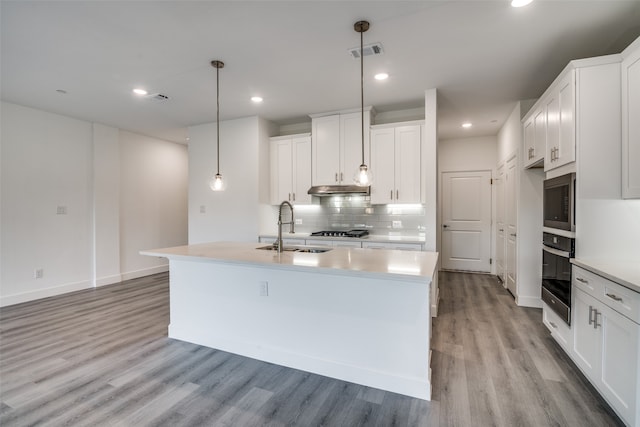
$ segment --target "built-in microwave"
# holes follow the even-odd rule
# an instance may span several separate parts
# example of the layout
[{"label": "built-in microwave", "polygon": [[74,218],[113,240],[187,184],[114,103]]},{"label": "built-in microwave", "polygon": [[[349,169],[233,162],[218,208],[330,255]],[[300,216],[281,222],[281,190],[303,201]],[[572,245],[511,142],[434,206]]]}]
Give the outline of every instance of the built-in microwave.
[{"label": "built-in microwave", "polygon": [[544,182],[543,203],[544,227],[570,231],[575,231],[575,173],[569,174],[545,180]]}]

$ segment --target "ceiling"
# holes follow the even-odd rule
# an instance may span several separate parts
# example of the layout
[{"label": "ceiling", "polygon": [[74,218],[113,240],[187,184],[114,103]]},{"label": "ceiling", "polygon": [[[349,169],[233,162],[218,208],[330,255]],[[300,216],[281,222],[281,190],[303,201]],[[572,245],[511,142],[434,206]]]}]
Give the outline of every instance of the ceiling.
[{"label": "ceiling", "polygon": [[[188,126],[214,122],[216,110],[215,70],[209,62],[217,58],[227,64],[220,72],[220,120],[257,115],[282,125],[309,122],[308,114],[360,107],[360,62],[349,57],[347,49],[359,46],[360,40],[352,25],[364,18],[372,23],[363,43],[382,42],[384,55],[365,57],[365,103],[382,112],[424,107],[424,90],[437,87],[439,104],[439,138],[496,135],[517,100],[538,98],[570,60],[619,52],[640,34],[640,1],[537,0],[525,8],[510,8],[508,0],[475,1],[1,1],[1,100],[108,125],[175,142],[185,143]],[[131,94],[135,86],[170,97],[161,102]],[[388,81],[374,81],[373,74],[382,71],[390,74]],[[249,101],[252,95],[262,95],[264,102],[258,105]],[[464,120],[475,124],[470,130],[459,127]]]}]

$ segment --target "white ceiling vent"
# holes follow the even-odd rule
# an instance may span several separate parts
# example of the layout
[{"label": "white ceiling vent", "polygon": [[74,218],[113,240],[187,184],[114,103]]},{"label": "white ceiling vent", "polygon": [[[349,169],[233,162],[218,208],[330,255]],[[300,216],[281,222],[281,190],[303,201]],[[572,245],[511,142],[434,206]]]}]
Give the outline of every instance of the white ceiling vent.
[{"label": "white ceiling vent", "polygon": [[[366,45],[363,46],[363,56],[380,55],[384,53],[383,46],[379,41],[375,43]],[[352,48],[348,50],[353,59],[360,59],[360,46]]]},{"label": "white ceiling vent", "polygon": [[170,98],[166,95],[159,93],[152,93],[154,94],[149,94],[145,96],[146,99],[155,100],[153,101],[159,102],[163,102],[169,100]]}]

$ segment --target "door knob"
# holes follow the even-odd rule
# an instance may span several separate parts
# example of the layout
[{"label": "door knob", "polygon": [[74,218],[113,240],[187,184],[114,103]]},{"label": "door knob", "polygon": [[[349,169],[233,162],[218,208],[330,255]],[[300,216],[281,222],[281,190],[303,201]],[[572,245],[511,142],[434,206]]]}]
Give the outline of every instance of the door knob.
[{"label": "door knob", "polygon": [[448,228],[449,226],[445,224],[444,226],[443,224],[443,228]]}]

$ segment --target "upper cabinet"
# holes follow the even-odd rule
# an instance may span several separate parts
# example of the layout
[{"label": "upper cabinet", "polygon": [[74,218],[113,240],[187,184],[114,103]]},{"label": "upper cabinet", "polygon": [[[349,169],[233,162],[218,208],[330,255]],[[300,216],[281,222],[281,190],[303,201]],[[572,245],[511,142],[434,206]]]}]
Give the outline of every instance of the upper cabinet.
[{"label": "upper cabinet", "polygon": [[546,110],[541,106],[536,109],[532,115],[525,121],[524,128],[524,135],[525,155],[524,164],[526,168],[542,166],[545,156],[544,154],[546,149]]},{"label": "upper cabinet", "polygon": [[371,169],[373,176],[373,182],[371,188],[371,204],[403,203],[421,203],[421,124],[405,125],[388,125],[372,126],[371,131]]},{"label": "upper cabinet", "polygon": [[569,69],[555,83],[546,95],[544,104],[546,112],[546,149],[544,163],[544,167],[545,171],[553,169],[575,161],[575,124],[574,120],[575,102],[575,70]]},{"label": "upper cabinet", "polygon": [[311,136],[306,134],[275,137],[270,139],[271,171],[271,204],[279,204],[283,201],[288,201],[295,204],[311,204],[311,196],[306,193],[311,186]]},{"label": "upper cabinet", "polygon": [[640,198],[640,98],[640,38],[623,52],[623,60],[621,66],[622,100],[622,198]]},{"label": "upper cabinet", "polygon": [[[320,185],[353,184],[353,178],[362,162],[362,130],[361,111],[355,112],[339,113],[324,115],[312,115],[312,182],[314,186]],[[373,111],[371,107],[366,107],[364,114],[364,149],[365,163],[368,164],[370,152],[369,131],[372,119]]]}]

